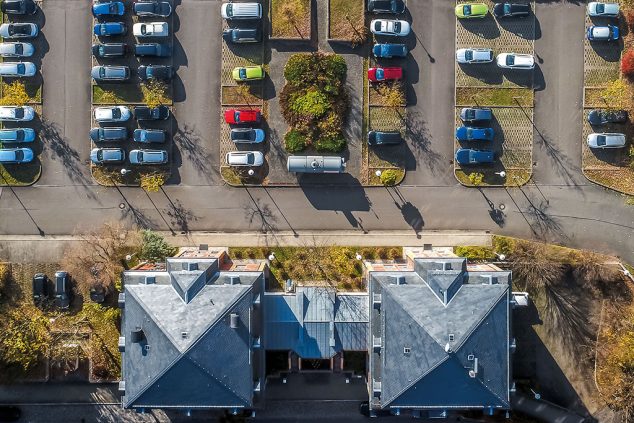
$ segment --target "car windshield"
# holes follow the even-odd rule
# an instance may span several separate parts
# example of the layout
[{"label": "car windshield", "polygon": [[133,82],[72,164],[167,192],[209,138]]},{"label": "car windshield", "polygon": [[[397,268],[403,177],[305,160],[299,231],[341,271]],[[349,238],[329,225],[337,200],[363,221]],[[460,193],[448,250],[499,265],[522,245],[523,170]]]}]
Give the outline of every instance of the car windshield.
[{"label": "car windshield", "polygon": [[375,31],[381,31],[381,21],[377,20],[375,23]]},{"label": "car windshield", "polygon": [[116,13],[117,9],[116,5],[113,1],[113,3],[110,3],[108,8],[109,12],[109,13],[113,14]]},{"label": "car windshield", "polygon": [[17,130],[15,133],[15,137],[16,141],[23,141],[25,137],[25,135],[24,131],[20,130]]},{"label": "car windshield", "polygon": [[145,34],[144,35],[148,33],[147,28],[148,28],[147,25],[142,25],[140,29],[141,34]]},{"label": "car windshield", "polygon": [[599,2],[596,6],[596,12],[597,14],[601,14],[604,13],[605,9],[605,8],[604,4],[600,3]]},{"label": "car windshield", "polygon": [[159,109],[157,108],[155,108],[151,110],[151,115],[154,119],[158,119],[159,117]]},{"label": "car windshield", "polygon": [[469,5],[464,5],[463,12],[464,15],[467,16],[471,15],[471,6]]},{"label": "car windshield", "polygon": [[22,63],[18,63],[16,67],[17,69],[17,73],[20,74],[25,74],[25,65]]},{"label": "car windshield", "polygon": [[15,153],[15,157],[16,161],[22,161],[24,158],[24,152],[21,150],[16,150]]},{"label": "car windshield", "polygon": [[100,46],[98,50],[99,51],[99,55],[105,55],[106,51],[105,47],[104,46]]},{"label": "car windshield", "polygon": [[471,109],[468,109],[466,112],[465,116],[466,120],[473,120],[475,117],[475,110]]},{"label": "car windshield", "polygon": [[377,70],[376,68],[376,79],[380,79],[379,80],[384,78],[384,70],[382,68],[378,68]]},{"label": "car windshield", "polygon": [[246,79],[247,75],[247,72],[245,68],[240,68],[239,71],[239,78],[242,79]]},{"label": "car windshield", "polygon": [[103,159],[103,150],[98,150],[97,153],[97,161],[102,161]]},{"label": "car windshield", "polygon": [[140,162],[144,161],[143,160],[143,153],[142,151],[138,151],[137,154],[137,160]]},{"label": "car windshield", "polygon": [[112,111],[112,116],[114,119],[118,119],[121,118],[121,110],[118,108],[113,108]]},{"label": "car windshield", "polygon": [[465,53],[465,60],[469,61],[473,60],[473,51],[471,50],[466,50]]},{"label": "car windshield", "polygon": [[467,129],[466,133],[468,138],[471,138],[472,134],[473,136],[473,132],[472,128],[467,128]]},{"label": "car windshield", "polygon": [[503,10],[504,14],[510,14],[511,12],[511,4],[507,3],[505,3],[503,7]]},{"label": "car windshield", "polygon": [[247,163],[251,165],[254,164],[255,160],[255,155],[253,153],[249,153],[246,155]]},{"label": "car windshield", "polygon": [[239,111],[235,111],[234,114],[234,118],[235,122],[239,122],[240,120],[240,113]]},{"label": "car windshield", "polygon": [[105,67],[100,67],[99,70],[99,76],[100,78],[104,78],[106,75],[106,71]]},{"label": "car windshield", "polygon": [[607,145],[606,144],[606,136],[602,135],[598,135],[596,139],[598,147],[599,146]]},{"label": "car windshield", "polygon": [[101,35],[105,35],[107,33],[107,29],[105,24],[100,24],[99,28],[99,32]]},{"label": "car windshield", "polygon": [[23,54],[23,44],[16,44],[15,47],[15,51],[14,49],[15,54]]},{"label": "car windshield", "polygon": [[15,109],[15,117],[20,119],[24,117],[24,109],[20,107],[19,107]]},{"label": "car windshield", "polygon": [[506,58],[506,65],[511,66],[513,66],[515,62],[515,57],[512,55],[507,55]]},{"label": "car windshield", "polygon": [[11,28],[13,29],[12,33],[14,34],[29,35],[30,33],[30,28],[28,25],[24,24],[25,25],[13,25]]},{"label": "car windshield", "polygon": [[397,21],[398,22],[394,22],[394,32],[396,33],[400,33],[401,29],[401,23]]},{"label": "car windshield", "polygon": [[226,12],[228,16],[232,16],[232,12],[233,6],[231,3],[228,3],[226,6]]}]

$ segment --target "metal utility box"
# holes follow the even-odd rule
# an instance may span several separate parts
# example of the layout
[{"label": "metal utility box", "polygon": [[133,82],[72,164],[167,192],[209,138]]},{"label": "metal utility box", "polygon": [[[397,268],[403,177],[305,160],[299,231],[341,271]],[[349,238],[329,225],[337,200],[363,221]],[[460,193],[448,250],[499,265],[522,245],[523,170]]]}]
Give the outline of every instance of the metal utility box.
[{"label": "metal utility box", "polygon": [[287,162],[287,169],[289,172],[302,173],[343,173],[345,170],[345,161],[342,157],[336,156],[289,156]]}]

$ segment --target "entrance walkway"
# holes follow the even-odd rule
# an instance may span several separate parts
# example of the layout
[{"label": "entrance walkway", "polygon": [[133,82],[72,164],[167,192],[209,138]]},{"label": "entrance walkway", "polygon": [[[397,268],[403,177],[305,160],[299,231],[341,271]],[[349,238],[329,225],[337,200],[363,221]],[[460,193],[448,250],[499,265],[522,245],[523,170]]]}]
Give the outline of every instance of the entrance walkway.
[{"label": "entrance walkway", "polygon": [[366,382],[364,377],[347,377],[345,373],[318,372],[287,373],[279,378],[268,378],[266,388],[266,401],[273,400],[305,400],[322,401],[327,400],[350,401],[367,401],[368,397]]}]

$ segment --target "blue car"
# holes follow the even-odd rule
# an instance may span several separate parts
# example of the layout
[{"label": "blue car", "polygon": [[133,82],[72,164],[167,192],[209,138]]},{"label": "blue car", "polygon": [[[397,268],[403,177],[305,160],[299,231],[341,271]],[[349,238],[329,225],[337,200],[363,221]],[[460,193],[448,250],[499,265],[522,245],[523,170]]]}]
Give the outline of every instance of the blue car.
[{"label": "blue car", "polygon": [[127,33],[127,28],[125,24],[120,22],[107,22],[95,24],[94,29],[94,34],[99,37],[100,36],[108,36],[123,35]]},{"label": "blue car", "polygon": [[495,155],[493,151],[486,150],[482,150],[466,149],[461,148],[456,151],[455,156],[455,160],[458,164],[463,165],[467,165],[486,164],[491,163],[495,160]]},{"label": "blue car", "polygon": [[483,128],[462,126],[456,129],[456,138],[460,141],[492,141],[494,136],[494,130],[491,128]]},{"label": "blue car", "polygon": [[595,26],[593,25],[587,29],[587,39],[590,41],[617,41],[620,35],[618,27],[613,25],[599,26]]},{"label": "blue car", "polygon": [[95,17],[122,16],[125,12],[125,7],[123,2],[119,1],[110,1],[108,2],[98,3],[94,3],[92,8],[92,12]]},{"label": "blue car", "polygon": [[380,58],[405,57],[408,53],[407,47],[403,44],[387,44],[375,44],[373,48],[373,53],[375,57]]}]

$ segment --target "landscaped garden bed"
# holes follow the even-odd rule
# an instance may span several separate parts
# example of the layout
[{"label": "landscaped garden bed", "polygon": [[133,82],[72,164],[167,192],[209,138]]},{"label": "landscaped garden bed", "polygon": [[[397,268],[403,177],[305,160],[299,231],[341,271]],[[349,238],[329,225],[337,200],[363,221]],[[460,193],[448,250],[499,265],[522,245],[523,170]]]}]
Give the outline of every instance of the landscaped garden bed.
[{"label": "landscaped garden bed", "polygon": [[243,85],[227,86],[222,87],[222,93],[221,104],[229,106],[241,105],[252,106],[261,106],[263,102],[262,95],[262,87],[258,84],[241,84]]},{"label": "landscaped garden bed", "polygon": [[522,88],[498,88],[476,87],[456,87],[456,106],[469,106],[475,104],[482,106],[519,106],[532,108],[534,103],[534,93],[532,89]]},{"label": "landscaped garden bed", "polygon": [[271,37],[283,39],[310,39],[311,35],[311,0],[270,0],[270,7]]},{"label": "landscaped garden bed", "polygon": [[350,42],[354,45],[361,45],[366,41],[369,32],[365,24],[365,4],[364,0],[328,0],[328,39],[334,41]]},{"label": "landscaped garden bed", "polygon": [[291,153],[300,152],[310,148],[320,152],[330,152],[334,153],[342,151],[346,145],[346,140],[343,133],[343,126],[347,117],[348,99],[345,84],[347,66],[343,57],[335,54],[320,53],[298,54],[291,56],[285,67],[284,72],[286,83],[280,94],[280,104],[283,116],[290,127],[284,138],[286,150]]},{"label": "landscaped garden bed", "polygon": [[[93,179],[99,184],[103,186],[140,186],[149,192],[154,192],[158,191],[160,186],[164,185],[171,174],[169,164],[161,166],[98,166],[91,163],[91,171]],[[122,167],[127,168],[128,172],[123,176],[121,172]]]},{"label": "landscaped garden bed", "polygon": [[92,84],[92,103],[96,105],[103,105],[116,104],[120,105],[131,104],[147,104],[146,98],[149,96],[156,99],[157,104],[172,105],[171,86],[160,89],[153,89],[143,84],[139,85],[133,84],[114,84],[102,85]]}]

